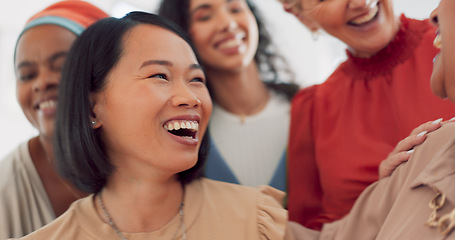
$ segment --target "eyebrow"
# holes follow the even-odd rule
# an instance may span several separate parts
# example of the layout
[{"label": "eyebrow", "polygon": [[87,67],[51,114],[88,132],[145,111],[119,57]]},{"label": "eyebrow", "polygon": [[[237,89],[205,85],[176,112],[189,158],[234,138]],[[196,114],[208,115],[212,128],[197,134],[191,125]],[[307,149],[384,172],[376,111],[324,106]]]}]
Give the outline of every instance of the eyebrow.
[{"label": "eyebrow", "polygon": [[[211,4],[205,3],[203,4],[202,4],[198,6],[189,12],[189,16],[191,16],[197,11],[201,9],[210,9],[212,7]],[[226,0],[227,3],[238,1],[241,1],[239,0]]]},{"label": "eyebrow", "polygon": [[[59,58],[67,55],[68,53],[68,51],[62,51],[55,53],[50,56],[47,60],[47,62],[52,62]],[[34,63],[30,61],[23,61],[17,66],[17,70],[18,70],[23,67],[25,67],[32,66]]]},{"label": "eyebrow", "polygon": [[143,62],[139,69],[140,69],[149,65],[161,65],[172,66],[173,64],[171,62],[163,60],[150,60]]},{"label": "eyebrow", "polygon": [[195,13],[196,12],[202,9],[210,9],[211,7],[211,5],[207,3],[203,3],[205,4],[202,4],[196,7],[189,12],[189,16],[193,16]]},{"label": "eyebrow", "polygon": [[191,64],[190,67],[190,69],[195,69],[202,70],[202,66],[198,64]]},{"label": "eyebrow", "polygon": [[[173,63],[169,61],[163,60],[149,60],[144,62],[143,62],[140,68],[138,69],[140,69],[147,66],[152,65],[160,65],[169,66],[173,66]],[[198,69],[202,70],[202,66],[199,64],[192,64],[188,67],[191,69]]]}]

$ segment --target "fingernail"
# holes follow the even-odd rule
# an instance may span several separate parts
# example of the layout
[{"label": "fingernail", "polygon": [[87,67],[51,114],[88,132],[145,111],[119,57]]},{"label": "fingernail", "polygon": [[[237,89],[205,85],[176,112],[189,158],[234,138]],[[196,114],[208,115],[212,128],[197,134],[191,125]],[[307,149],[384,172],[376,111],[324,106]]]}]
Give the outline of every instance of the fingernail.
[{"label": "fingernail", "polygon": [[416,150],[412,149],[410,150],[409,151],[408,149],[407,154],[411,154]]},{"label": "fingernail", "polygon": [[428,132],[428,131],[424,131],[420,133],[416,136],[419,137],[426,135]]},{"label": "fingernail", "polygon": [[433,125],[436,125],[442,122],[443,118],[440,118],[432,122]]}]

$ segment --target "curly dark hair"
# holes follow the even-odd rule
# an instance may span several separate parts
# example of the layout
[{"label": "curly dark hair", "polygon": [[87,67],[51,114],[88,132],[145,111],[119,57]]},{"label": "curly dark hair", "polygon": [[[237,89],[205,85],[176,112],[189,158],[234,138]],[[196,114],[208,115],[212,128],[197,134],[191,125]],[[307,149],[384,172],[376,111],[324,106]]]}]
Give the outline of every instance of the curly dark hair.
[{"label": "curly dark hair", "polygon": [[[263,82],[270,88],[281,94],[283,94],[290,100],[299,89],[299,85],[295,84],[295,75],[288,66],[287,62],[283,56],[278,53],[276,48],[273,44],[270,36],[266,28],[262,17],[257,8],[250,0],[246,0],[247,4],[254,16],[258,26],[259,34],[259,39],[257,51],[254,58],[259,70]],[[167,17],[179,25],[188,33],[190,21],[189,10],[190,0],[162,0],[157,11],[159,15]]]}]

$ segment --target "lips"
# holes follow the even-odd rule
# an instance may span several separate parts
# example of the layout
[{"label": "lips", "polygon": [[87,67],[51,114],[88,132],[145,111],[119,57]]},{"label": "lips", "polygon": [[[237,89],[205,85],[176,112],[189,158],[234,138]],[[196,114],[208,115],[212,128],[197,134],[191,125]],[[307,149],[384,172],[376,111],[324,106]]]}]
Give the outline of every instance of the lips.
[{"label": "lips", "polygon": [[220,50],[226,50],[236,48],[238,48],[244,45],[244,39],[246,38],[246,34],[243,32],[238,32],[238,33],[228,36],[219,41],[215,43],[215,48],[219,49]]},{"label": "lips", "polygon": [[196,139],[197,135],[197,132],[199,128],[199,124],[198,121],[182,120],[171,120],[166,122],[163,126],[164,129],[170,133],[176,136],[178,136],[184,138]]},{"label": "lips", "polygon": [[39,110],[46,113],[52,113],[56,111],[57,103],[57,97],[53,96],[51,97],[42,97],[34,104],[34,108],[35,110]]},{"label": "lips", "polygon": [[50,99],[52,100],[47,100],[39,103],[38,105],[38,109],[45,110],[47,110],[52,108],[56,108],[57,102],[58,101],[54,100]]},{"label": "lips", "polygon": [[439,33],[440,32],[438,32],[433,42],[434,47],[438,49],[441,49],[442,45],[442,42],[441,37]]},{"label": "lips", "polygon": [[355,18],[348,22],[349,25],[356,26],[361,26],[366,25],[374,21],[378,15],[379,11],[379,2],[375,2],[375,4],[372,4],[368,12],[369,13],[367,13]]}]

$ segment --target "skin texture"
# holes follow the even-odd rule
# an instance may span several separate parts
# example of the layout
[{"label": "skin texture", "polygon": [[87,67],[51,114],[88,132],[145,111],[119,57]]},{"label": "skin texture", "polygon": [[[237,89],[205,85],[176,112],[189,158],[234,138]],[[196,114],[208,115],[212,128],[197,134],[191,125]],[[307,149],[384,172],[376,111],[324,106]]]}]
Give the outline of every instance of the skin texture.
[{"label": "skin texture", "polygon": [[58,85],[62,68],[68,51],[77,36],[68,30],[58,26],[52,25],[40,25],[25,32],[18,42],[16,53],[16,60],[15,64],[17,80],[16,82],[17,98],[23,112],[32,125],[38,130],[41,137],[49,141],[52,137],[55,113],[55,106],[46,109],[38,107],[38,103],[48,100],[52,100],[56,101]]},{"label": "skin texture", "polygon": [[[258,45],[258,26],[252,13],[245,1],[246,0],[191,0],[189,8],[190,18],[189,33],[204,63],[206,73],[210,83],[211,90],[213,101],[217,103],[224,109],[234,114],[244,116],[256,114],[262,110],[267,104],[269,97],[269,92],[266,86],[260,78],[259,73],[254,58]],[[227,41],[231,41],[230,45]]]},{"label": "skin texture", "polygon": [[[388,45],[393,39],[399,29],[400,23],[398,18],[394,15],[393,8],[393,0],[332,0],[325,1],[315,0],[292,0],[288,1],[284,0],[284,5],[285,10],[293,14],[312,31],[316,31],[322,29],[331,35],[339,39],[348,45],[350,50],[356,57],[369,58]],[[376,6],[379,10],[377,15],[378,16],[367,22],[360,19],[369,14],[374,14],[376,11]]]},{"label": "skin texture", "polygon": [[248,6],[244,0],[234,0],[230,1],[222,0],[192,0],[190,3],[190,27],[189,32],[195,45],[203,61],[211,68],[227,69],[240,68],[247,66],[252,62],[258,45],[258,28],[254,17]]},{"label": "skin texture", "polygon": [[[198,151],[212,111],[212,103],[205,82],[205,76],[190,46],[174,33],[154,25],[140,24],[129,31],[124,37],[123,52],[121,58],[108,75],[107,84],[104,90],[91,96],[94,105],[93,110],[97,123],[94,127],[100,130],[108,157],[117,166],[102,193],[102,197],[109,212],[120,230],[130,232],[145,232],[160,229],[176,215],[183,195],[183,190],[176,174],[190,168],[196,164],[198,157]],[[184,138],[171,134],[163,126],[171,120],[190,120],[198,122],[199,128],[195,138]],[[105,216],[100,211],[100,217]]]},{"label": "skin texture", "polygon": [[[54,129],[57,95],[61,72],[68,51],[76,38],[76,35],[64,28],[54,25],[40,25],[27,30],[20,38],[17,45],[15,59],[17,99],[19,104],[27,119],[38,131],[39,135],[33,138],[29,142],[29,148],[32,159],[40,177],[53,208],[56,216],[61,215],[69,206],[74,201],[86,195],[75,188],[68,182],[60,177],[56,172],[54,162],[52,141]],[[54,102],[49,105],[49,101]]]},{"label": "skin texture", "polygon": [[455,3],[452,1],[442,0],[439,5],[431,14],[430,18],[434,24],[438,27],[439,40],[439,44],[435,44],[436,47],[440,48],[440,53],[435,58],[431,80],[431,88],[436,95],[442,98],[446,98],[455,103],[455,81],[452,80],[455,73],[455,69],[452,67],[455,63],[455,48],[452,43],[455,39],[455,31],[453,28],[453,24],[455,20],[454,11],[455,13]]},{"label": "skin texture", "polygon": [[[321,29],[346,43],[350,52],[356,57],[369,58],[388,45],[392,41],[399,29],[400,23],[398,18],[394,16],[392,0],[328,0],[324,1],[316,0],[280,0],[285,10],[294,15],[307,27],[312,31],[317,31]],[[389,176],[395,169],[400,164],[408,160],[412,153],[413,147],[419,145],[425,141],[427,133],[435,130],[442,126],[443,120],[439,119],[422,124],[413,130],[408,137],[400,141],[386,159],[381,162],[379,168],[379,178],[383,178]],[[376,6],[379,10],[376,18],[363,24],[355,24],[363,21],[360,18],[372,12],[376,11]]]}]

